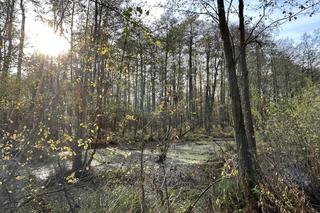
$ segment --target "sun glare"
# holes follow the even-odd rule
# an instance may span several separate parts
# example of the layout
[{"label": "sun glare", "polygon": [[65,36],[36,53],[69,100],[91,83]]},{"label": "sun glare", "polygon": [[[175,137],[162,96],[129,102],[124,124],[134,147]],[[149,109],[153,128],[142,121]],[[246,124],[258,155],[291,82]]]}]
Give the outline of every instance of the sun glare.
[{"label": "sun glare", "polygon": [[70,46],[67,40],[63,37],[55,33],[53,29],[49,27],[42,23],[37,23],[35,27],[34,28],[32,37],[30,38],[34,49],[36,51],[43,54],[54,57],[67,52]]}]

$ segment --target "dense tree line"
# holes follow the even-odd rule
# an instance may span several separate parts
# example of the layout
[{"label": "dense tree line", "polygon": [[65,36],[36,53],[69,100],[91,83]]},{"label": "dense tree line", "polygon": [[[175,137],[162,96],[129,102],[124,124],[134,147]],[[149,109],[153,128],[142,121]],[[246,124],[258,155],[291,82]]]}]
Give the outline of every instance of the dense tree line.
[{"label": "dense tree line", "polygon": [[[248,188],[247,195],[252,208],[257,208],[250,196],[256,184],[256,145],[255,130],[263,129],[267,124],[268,109],[275,104],[287,103],[302,92],[306,86],[320,84],[319,57],[319,30],[304,35],[298,43],[274,39],[271,30],[277,27],[260,21],[251,25],[244,13],[244,2],[239,0],[239,5],[227,6],[225,1],[194,1],[198,8],[202,8],[200,12],[184,8],[178,5],[165,11],[160,20],[149,23],[143,21],[151,15],[147,10],[130,2],[118,0],[108,1],[95,0],[81,1],[49,1],[8,0],[0,2],[0,133],[2,161],[17,158],[19,162],[28,162],[33,158],[38,159],[37,153],[67,152],[72,161],[72,170],[78,175],[89,167],[95,156],[95,151],[101,144],[118,143],[134,139],[138,143],[145,141],[160,140],[169,130],[174,137],[181,139],[186,133],[201,131],[211,134],[216,130],[233,127],[239,153],[240,169]],[[29,10],[35,10],[45,19],[41,11],[46,9],[54,30],[69,41],[69,52],[56,56],[46,56],[41,53],[25,54],[28,42],[25,30],[26,15]],[[295,4],[285,5],[288,10],[286,20],[296,19]],[[237,11],[239,23],[235,24],[228,23],[230,8]],[[274,5],[262,1],[262,9],[266,10]],[[300,6],[301,11],[307,10],[310,6],[306,3]],[[187,11],[181,14],[176,11]]]}]

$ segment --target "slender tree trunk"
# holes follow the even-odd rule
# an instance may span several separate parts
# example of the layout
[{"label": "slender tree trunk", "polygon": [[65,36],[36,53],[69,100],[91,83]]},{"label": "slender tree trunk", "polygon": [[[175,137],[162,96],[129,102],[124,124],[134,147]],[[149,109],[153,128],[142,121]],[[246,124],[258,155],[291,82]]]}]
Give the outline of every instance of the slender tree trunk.
[{"label": "slender tree trunk", "polygon": [[120,95],[121,87],[120,89],[121,81],[121,76],[124,74],[126,77],[126,75],[124,72],[123,74],[124,60],[126,55],[127,41],[127,33],[125,33],[124,42],[122,49],[122,51],[120,63],[120,73],[118,74],[116,90],[116,104],[119,108],[120,106]]},{"label": "slender tree trunk", "polygon": [[135,78],[134,83],[134,108],[136,112],[138,109],[138,76],[139,70],[138,55],[136,55],[135,62],[135,69],[134,80]]},{"label": "slender tree trunk", "polygon": [[217,62],[217,59],[215,59],[215,71],[213,77],[212,89],[211,93],[210,108],[209,108],[211,115],[211,122],[210,120],[211,125],[213,124],[212,115],[214,112],[215,95],[216,91],[217,79],[219,68],[219,66],[221,62],[220,58]]},{"label": "slender tree trunk", "polygon": [[194,113],[193,100],[193,77],[192,56],[193,52],[192,45],[193,47],[192,23],[191,24],[190,28],[191,28],[190,32],[189,45],[189,59],[188,64],[189,62],[188,75],[188,84],[189,82],[188,89],[188,105],[190,119],[192,116],[193,111]]},{"label": "slender tree trunk", "polygon": [[204,117],[203,102],[204,102],[203,99],[203,87],[202,89],[203,85],[202,86],[203,82],[202,72],[199,72],[199,95],[197,95],[199,98],[198,107],[199,105],[199,111],[198,122],[200,127],[203,127],[204,121]]},{"label": "slender tree trunk", "polygon": [[[3,31],[1,24],[0,27],[0,70],[2,70],[3,55],[4,44],[3,33],[4,29]],[[0,17],[1,19],[1,15]]]},{"label": "slender tree trunk", "polygon": [[[88,61],[88,46],[83,49],[85,50],[83,62],[83,66],[79,71],[78,69],[77,75],[74,79],[81,79],[81,81],[76,81],[74,93],[76,98],[75,101],[75,110],[74,108],[75,117],[74,119],[76,128],[74,132],[76,141],[74,141],[73,150],[75,153],[73,157],[72,166],[72,170],[75,171],[77,176],[82,168],[83,164],[82,159],[82,148],[77,145],[77,139],[85,139],[85,132],[81,125],[83,124],[85,125],[87,121],[87,94],[88,74],[87,69],[89,69],[90,65]],[[87,37],[89,18],[89,14],[90,6],[89,2],[88,2],[86,14],[85,38],[86,45],[88,41]]]},{"label": "slender tree trunk", "polygon": [[144,68],[143,53],[143,49],[142,42],[141,40],[139,44],[140,50],[140,55],[139,53],[140,57],[140,110],[143,114],[144,107],[145,91],[145,77]]},{"label": "slender tree trunk", "polygon": [[239,0],[239,19],[240,41],[240,52],[239,63],[240,71],[242,75],[242,83],[243,87],[242,89],[243,107],[244,117],[247,136],[248,141],[250,150],[253,156],[255,156],[256,152],[256,144],[254,131],[252,115],[251,110],[250,96],[249,85],[249,81],[247,65],[246,56],[246,44],[244,19],[244,15],[243,13],[244,9],[244,5],[243,0]]},{"label": "slender tree trunk", "polygon": [[257,105],[257,109],[260,115],[263,117],[263,103],[264,97],[262,96],[263,92],[262,87],[262,67],[261,63],[262,53],[260,50],[258,45],[257,44],[255,48],[256,54],[256,60],[257,78],[257,82],[256,87],[258,92]]},{"label": "slender tree trunk", "polygon": [[259,50],[259,46],[257,44],[256,49],[256,60],[257,76],[257,87],[259,98],[261,98],[262,94],[262,81],[261,76],[262,78],[261,69],[261,59],[260,61],[261,55]]},{"label": "slender tree trunk", "polygon": [[226,115],[226,100],[225,83],[225,67],[223,65],[225,60],[223,60],[221,64],[221,68],[220,85],[220,113],[219,111],[220,117],[220,125],[222,129],[225,127]]},{"label": "slender tree trunk", "polygon": [[20,36],[19,51],[18,56],[17,73],[17,81],[18,85],[17,85],[19,88],[18,93],[20,93],[20,89],[21,73],[23,58],[24,45],[25,35],[25,20],[26,18],[25,13],[25,9],[23,0],[20,0],[21,19],[21,32]]},{"label": "slender tree trunk", "polygon": [[182,64],[182,46],[181,42],[179,42],[179,46],[178,61],[178,77],[177,84],[178,84],[177,88],[178,92],[177,98],[178,100],[176,101],[179,101],[182,96],[183,91],[182,90],[182,77],[183,75],[181,66]]},{"label": "slender tree trunk", "polygon": [[152,71],[151,83],[152,99],[152,107],[151,107],[153,112],[155,111],[156,105],[156,87],[155,83],[156,77],[156,65],[153,61],[152,68],[152,69],[151,73]]},{"label": "slender tree trunk", "polygon": [[272,83],[273,87],[273,100],[276,101],[277,101],[278,97],[278,89],[277,74],[277,70],[276,68],[274,56],[271,56],[271,65],[272,75],[273,85]]},{"label": "slender tree trunk", "polygon": [[10,67],[12,60],[13,42],[12,43],[13,33],[13,26],[14,12],[15,0],[12,0],[10,3],[7,21],[7,32],[8,44],[8,48],[5,57],[4,56],[3,69],[2,68],[3,75],[4,85],[6,85],[6,80],[8,76]]},{"label": "slender tree trunk", "polygon": [[211,119],[212,121],[212,111],[210,110],[211,100],[211,96],[210,77],[210,49],[211,47],[209,43],[209,38],[208,41],[206,53],[206,87],[205,112],[205,125],[206,131],[210,131],[212,126]]},{"label": "slender tree trunk", "polygon": [[253,191],[256,185],[255,178],[255,173],[253,165],[253,159],[251,154],[249,150],[249,144],[247,139],[243,116],[242,112],[240,92],[237,80],[236,68],[236,64],[231,43],[229,28],[226,19],[224,4],[224,0],[217,0],[218,6],[218,10],[219,26],[221,35],[223,42],[225,56],[229,82],[229,86],[232,106],[232,110],[234,126],[235,137],[239,153],[240,167],[240,172],[244,187],[245,191],[246,205],[250,213],[256,210],[254,208],[258,205],[254,197]]},{"label": "slender tree trunk", "polygon": [[176,61],[176,54],[174,50],[173,52],[173,56],[172,54],[173,61],[174,59],[172,70],[173,68],[172,72],[172,76],[170,82],[171,80],[172,88],[172,92],[171,96],[172,104],[175,108],[177,105],[177,84],[178,86],[177,81],[177,65],[175,59]]},{"label": "slender tree trunk", "polygon": [[128,82],[127,89],[127,95],[128,93],[127,100],[127,104],[128,108],[127,108],[129,111],[129,107],[131,103],[131,79],[133,79],[129,76],[131,76],[130,67],[130,61],[131,63],[130,59],[129,59],[126,66],[127,66],[127,81],[128,79],[127,84]]},{"label": "slender tree trunk", "polygon": [[285,92],[285,96],[288,101],[289,99],[291,94],[290,93],[291,88],[290,83],[290,75],[289,71],[290,72],[288,64],[286,60],[284,62],[284,76]]},{"label": "slender tree trunk", "polygon": [[167,104],[168,100],[167,101],[168,96],[167,91],[168,93],[167,89],[168,91],[167,87],[168,87],[167,83],[168,69],[168,56],[169,52],[168,47],[168,32],[166,35],[166,40],[165,53],[164,70],[163,74],[164,90],[164,110],[168,109],[167,108]]},{"label": "slender tree trunk", "polygon": [[73,70],[73,59],[74,43],[74,33],[73,29],[74,23],[74,18],[75,4],[74,0],[72,0],[72,5],[71,18],[70,35],[70,75],[72,85],[73,83],[73,79],[74,75]]},{"label": "slender tree trunk", "polygon": [[[0,84],[1,84],[0,101],[4,103],[8,103],[7,97],[9,93],[8,89],[7,88],[8,78],[10,71],[11,62],[12,62],[13,43],[12,39],[13,35],[13,28],[14,10],[15,0],[11,0],[13,1],[9,1],[9,4],[7,10],[7,15],[5,23],[7,27],[7,33],[5,36],[7,37],[8,45],[7,51],[6,52],[6,47],[1,47],[1,49],[3,48],[4,49],[4,53],[3,64],[2,69],[0,69],[0,73],[2,70],[2,80]],[[3,121],[7,121],[8,119],[9,112],[7,111],[3,111],[5,112],[1,113],[0,118]],[[2,45],[5,46],[5,44]]]}]

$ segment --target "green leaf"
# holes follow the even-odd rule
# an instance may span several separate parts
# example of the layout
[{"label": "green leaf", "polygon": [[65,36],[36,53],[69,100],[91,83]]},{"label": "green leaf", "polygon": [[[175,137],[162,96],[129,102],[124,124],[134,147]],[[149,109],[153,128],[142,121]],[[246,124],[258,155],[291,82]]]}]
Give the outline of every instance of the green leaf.
[{"label": "green leaf", "polygon": [[123,16],[126,18],[130,19],[132,15],[132,10],[133,10],[130,6],[128,9],[123,12]]},{"label": "green leaf", "polygon": [[162,41],[158,40],[157,39],[156,44],[160,49],[161,45],[161,42]]},{"label": "green leaf", "polygon": [[124,31],[127,35],[129,32],[128,26],[126,24]]}]

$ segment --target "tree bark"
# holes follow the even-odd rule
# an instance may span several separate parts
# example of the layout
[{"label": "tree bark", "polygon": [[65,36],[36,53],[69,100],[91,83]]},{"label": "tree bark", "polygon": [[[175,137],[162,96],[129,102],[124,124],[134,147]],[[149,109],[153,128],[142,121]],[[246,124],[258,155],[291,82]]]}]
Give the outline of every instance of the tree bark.
[{"label": "tree bark", "polygon": [[243,86],[242,90],[243,106],[244,118],[247,136],[248,141],[250,150],[252,155],[255,156],[256,152],[256,144],[254,132],[253,122],[251,110],[250,96],[249,85],[248,71],[247,67],[246,54],[246,41],[245,34],[244,15],[243,13],[244,9],[244,5],[243,0],[239,0],[239,19],[240,41],[240,45],[239,66],[242,77],[242,86]]},{"label": "tree bark", "polygon": [[208,38],[206,46],[206,85],[205,104],[205,125],[206,131],[210,131],[212,126],[211,119],[212,121],[212,110],[210,110],[211,100],[211,96],[210,77],[210,47],[211,49],[209,38]]},{"label": "tree bark", "polygon": [[211,125],[213,124],[212,115],[214,112],[215,95],[216,91],[217,79],[219,69],[219,65],[221,62],[220,58],[217,63],[217,59],[215,59],[215,71],[213,77],[212,87],[211,96],[210,106],[211,116],[211,122],[210,120]]},{"label": "tree bark", "polygon": [[277,72],[277,71],[275,63],[275,59],[273,55],[271,57],[271,63],[272,77],[273,95],[273,100],[276,101],[277,101],[279,92],[278,91]]},{"label": "tree bark", "polygon": [[224,0],[217,0],[218,5],[218,9],[219,27],[223,43],[229,82],[229,86],[231,98],[235,137],[239,153],[240,169],[241,178],[243,183],[245,194],[246,202],[246,206],[249,212],[255,211],[255,207],[257,206],[257,202],[254,198],[253,190],[256,185],[255,178],[255,174],[253,164],[253,159],[250,153],[249,148],[249,144],[247,139],[243,116],[242,111],[240,93],[238,84],[237,80],[236,69],[236,63],[234,58],[233,51],[230,38],[230,34],[228,24],[226,20],[224,5]]},{"label": "tree bark", "polygon": [[4,85],[6,85],[6,80],[8,76],[11,63],[12,59],[13,41],[12,43],[13,32],[13,28],[14,10],[15,0],[12,0],[8,9],[9,10],[8,14],[7,23],[7,32],[8,44],[8,48],[5,57],[4,57],[2,73],[3,75]]},{"label": "tree bark", "polygon": [[20,36],[19,51],[18,56],[17,73],[17,81],[18,85],[17,86],[19,87],[19,91],[18,91],[20,94],[20,90],[21,72],[23,59],[24,49],[25,31],[25,20],[26,18],[25,13],[25,9],[23,0],[20,0],[21,19],[21,31]]},{"label": "tree bark", "polygon": [[193,48],[192,50],[193,42],[192,28],[192,24],[191,22],[190,30],[189,47],[189,59],[188,80],[189,85],[188,94],[188,102],[189,114],[192,114],[194,112],[193,101],[193,79],[192,64],[192,60]]},{"label": "tree bark", "polygon": [[145,91],[145,78],[144,67],[143,52],[143,48],[142,41],[139,41],[139,45],[140,51],[139,50],[140,61],[140,110],[142,114],[144,111],[144,107]]},{"label": "tree bark", "polygon": [[226,99],[225,82],[225,67],[223,65],[225,60],[224,59],[221,63],[221,67],[220,84],[220,109],[219,114],[220,125],[222,129],[225,128],[226,114]]}]

